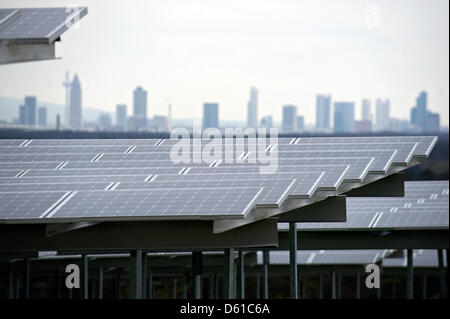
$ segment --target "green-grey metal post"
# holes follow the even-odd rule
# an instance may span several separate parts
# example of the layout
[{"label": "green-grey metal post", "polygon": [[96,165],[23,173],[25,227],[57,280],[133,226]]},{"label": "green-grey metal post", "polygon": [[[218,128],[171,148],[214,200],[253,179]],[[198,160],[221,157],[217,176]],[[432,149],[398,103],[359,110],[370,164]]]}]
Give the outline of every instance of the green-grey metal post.
[{"label": "green-grey metal post", "polygon": [[98,297],[99,299],[103,299],[103,268],[100,267],[98,270]]},{"label": "green-grey metal post", "polygon": [[196,252],[192,252],[192,292],[195,299],[201,299],[201,288],[202,258],[202,252],[200,251],[194,251]]},{"label": "green-grey metal post", "polygon": [[224,250],[224,280],[223,284],[224,290],[224,298],[227,299],[233,299],[234,297],[234,284],[233,286],[234,278],[234,249],[232,248],[228,248]]},{"label": "green-grey metal post", "polygon": [[337,273],[337,290],[336,295],[337,299],[341,299],[341,285],[342,277],[341,273]]},{"label": "green-grey metal post", "polygon": [[24,258],[24,282],[23,280],[24,286],[24,297],[25,299],[29,299],[30,295],[30,262],[29,258]]},{"label": "green-grey metal post", "polygon": [[[10,269],[9,269],[8,276],[8,299],[13,299],[14,297],[14,272]],[[11,265],[8,266],[11,268],[11,266]]]},{"label": "green-grey metal post", "polygon": [[216,299],[220,298],[219,295],[219,280],[220,280],[219,276],[215,271],[214,276],[215,288],[214,295],[214,299]]},{"label": "green-grey metal post", "polygon": [[332,299],[336,299],[336,272],[332,272],[331,275],[331,297]]},{"label": "green-grey metal post", "polygon": [[298,299],[298,287],[297,264],[297,239],[296,222],[289,222],[289,258],[290,266],[289,264],[290,270],[290,295],[291,299]]},{"label": "green-grey metal post", "polygon": [[172,294],[172,298],[175,299],[177,298],[177,277],[174,277],[173,279]]},{"label": "green-grey metal post", "polygon": [[361,297],[360,293],[361,291],[361,274],[362,273],[358,272],[356,274],[356,299],[360,299]]},{"label": "green-grey metal post", "polygon": [[323,299],[324,298],[323,293],[323,275],[321,272],[319,275],[319,299]]},{"label": "green-grey metal post", "polygon": [[392,299],[396,299],[396,283],[395,276],[392,276],[392,280],[391,278],[392,284]]},{"label": "green-grey metal post", "polygon": [[304,276],[301,278],[303,279],[302,282],[302,299],[306,299],[307,295],[306,297],[306,286],[307,278],[308,277]]},{"label": "green-grey metal post", "polygon": [[82,273],[83,283],[82,281],[83,292],[81,295],[82,299],[88,299],[89,297],[89,289],[88,291],[89,285],[88,280],[89,276],[88,269],[88,256],[85,254],[84,253],[81,257],[82,269]]},{"label": "green-grey metal post", "polygon": [[237,298],[240,299],[245,299],[245,267],[244,255],[242,251],[238,251],[238,260],[237,281]]},{"label": "green-grey metal post", "polygon": [[141,299],[142,297],[142,250],[138,249],[139,250],[132,250],[130,253],[130,299]]},{"label": "green-grey metal post", "polygon": [[183,298],[186,299],[187,299],[187,276],[185,273],[183,276]]},{"label": "green-grey metal post", "polygon": [[116,299],[120,299],[121,297],[121,290],[120,286],[121,282],[121,278],[120,274],[117,274],[115,277],[115,297]]},{"label": "green-grey metal post", "polygon": [[414,286],[413,282],[414,278],[413,267],[413,249],[408,249],[407,252],[407,299],[413,299],[413,286]]},{"label": "green-grey metal post", "polygon": [[261,287],[260,289],[260,274],[258,271],[256,274],[256,299],[260,299],[261,298],[260,291]]},{"label": "green-grey metal post", "polygon": [[269,282],[268,283],[269,278],[269,272],[270,256],[269,251],[265,250],[263,252],[263,297],[264,299],[268,299],[269,297],[269,286],[268,288]]},{"label": "green-grey metal post", "polygon": [[[440,288],[440,297],[441,299],[445,299],[446,297],[446,290],[445,277],[444,258],[444,253],[443,249],[438,249],[438,260],[439,268]],[[448,259],[447,262],[448,264]]]},{"label": "green-grey metal post", "polygon": [[427,275],[425,274],[423,275],[422,290],[422,299],[427,299]]},{"label": "green-grey metal post", "polygon": [[143,252],[142,259],[142,299],[147,299],[147,291],[148,287],[147,283],[148,277],[148,256],[147,252]]},{"label": "green-grey metal post", "polygon": [[148,273],[148,278],[147,280],[148,284],[147,293],[148,299],[153,299],[153,273]]},{"label": "green-grey metal post", "polygon": [[16,276],[15,291],[15,299],[19,299],[20,297],[20,277],[18,276]]}]

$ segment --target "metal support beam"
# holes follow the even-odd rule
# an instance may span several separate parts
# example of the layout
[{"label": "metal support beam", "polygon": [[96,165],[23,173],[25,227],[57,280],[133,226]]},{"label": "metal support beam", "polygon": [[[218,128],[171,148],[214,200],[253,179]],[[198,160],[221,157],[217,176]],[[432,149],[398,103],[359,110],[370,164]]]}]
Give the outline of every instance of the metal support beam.
[{"label": "metal support beam", "polygon": [[234,297],[234,284],[233,286],[234,280],[234,250],[233,248],[229,248],[224,250],[224,281],[223,285],[224,289],[224,298],[227,299],[233,299]]},{"label": "metal support beam", "polygon": [[132,250],[130,253],[130,299],[142,299],[142,250],[138,249],[139,250]]},{"label": "metal support beam", "polygon": [[304,276],[302,276],[302,297],[300,298],[305,299],[306,299],[306,286],[307,278],[304,274]]},{"label": "metal support beam", "polygon": [[336,297],[337,299],[341,299],[342,297],[341,293],[342,291],[341,292],[342,280],[342,275],[341,273],[337,273],[337,288]]},{"label": "metal support beam", "polygon": [[185,273],[183,276],[183,298],[186,299],[187,299],[187,276]]},{"label": "metal support beam", "polygon": [[260,299],[261,298],[260,289],[261,289],[260,284],[260,277],[261,277],[259,272],[257,272],[256,277],[256,299]]},{"label": "metal support beam", "polygon": [[147,299],[147,291],[148,287],[147,283],[148,277],[147,273],[148,271],[148,257],[146,252],[144,252],[142,258],[142,299]]},{"label": "metal support beam", "polygon": [[323,275],[321,272],[319,275],[319,299],[323,299],[324,298],[323,291]]},{"label": "metal support beam", "polygon": [[84,299],[88,299],[89,297],[89,292],[88,287],[89,289],[89,284],[88,280],[89,276],[88,267],[89,269],[88,258],[88,257],[85,253],[81,258],[82,278],[83,278],[82,287],[82,291],[81,298]]},{"label": "metal support beam", "polygon": [[98,271],[98,299],[103,299],[103,268],[99,268]]},{"label": "metal support beam", "polygon": [[114,280],[114,298],[116,299],[120,299],[120,274],[119,274],[115,276],[113,280]]},{"label": "metal support beam", "polygon": [[[147,291],[148,299],[153,299],[153,273],[149,273],[148,276],[147,283],[148,281],[148,286]],[[187,295],[187,292],[186,293]]]},{"label": "metal support beam", "polygon": [[413,267],[413,249],[408,249],[407,252],[407,299],[413,299],[413,286],[414,286],[413,282],[414,278]]},{"label": "metal support beam", "polygon": [[237,298],[240,299],[245,299],[245,264],[243,251],[239,251],[238,254],[237,284]]},{"label": "metal support beam", "polygon": [[290,265],[289,263],[290,273],[290,295],[291,299],[298,299],[298,287],[297,264],[297,231],[295,222],[289,222],[289,257]]},{"label": "metal support beam", "polygon": [[177,277],[174,277],[173,280],[172,285],[173,283],[172,290],[172,298],[175,299],[177,298]]},{"label": "metal support beam", "polygon": [[13,299],[14,297],[14,272],[10,269],[9,268],[8,275],[8,299]]},{"label": "metal support beam", "polygon": [[[445,299],[447,297],[446,290],[445,276],[444,259],[444,253],[443,249],[439,249],[437,250],[438,256],[439,273],[440,287],[440,297],[441,299]],[[447,263],[449,262],[447,259]]]},{"label": "metal support beam", "polygon": [[356,299],[360,299],[361,297],[361,274],[362,273],[358,272],[356,274]]},{"label": "metal support beam", "polygon": [[332,299],[336,299],[336,272],[332,272],[331,275],[331,297]]},{"label": "metal support beam", "polygon": [[195,299],[201,299],[201,285],[202,263],[202,252],[200,251],[195,251],[193,252],[192,253],[192,293]]},{"label": "metal support beam", "polygon": [[24,288],[24,299],[29,299],[30,295],[30,259],[28,258],[24,258],[24,270],[23,268],[24,273],[23,278],[24,278],[23,282]]},{"label": "metal support beam", "polygon": [[426,300],[427,298],[427,275],[425,274],[423,275],[422,290],[422,299]]},{"label": "metal support beam", "polygon": [[263,251],[263,297],[264,299],[268,299],[269,297],[269,286],[268,288],[269,282],[268,283],[269,278],[269,272],[270,256],[269,251],[265,251],[267,250]]}]

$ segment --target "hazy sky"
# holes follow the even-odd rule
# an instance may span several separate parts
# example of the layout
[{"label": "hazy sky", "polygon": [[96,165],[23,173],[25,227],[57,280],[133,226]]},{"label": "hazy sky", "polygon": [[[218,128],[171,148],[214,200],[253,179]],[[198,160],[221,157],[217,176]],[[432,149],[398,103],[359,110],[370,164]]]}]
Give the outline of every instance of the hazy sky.
[{"label": "hazy sky", "polygon": [[429,94],[429,109],[441,113],[441,123],[448,126],[449,96],[449,0],[343,1],[338,0],[284,1],[211,1],[151,1],[147,0],[121,1],[101,0],[79,1],[40,1],[0,0],[0,7],[34,7],[76,5],[89,7],[89,14],[80,21],[80,28],[72,28],[63,35],[57,51],[63,58],[59,60],[0,66],[0,95],[21,98],[27,94],[38,95],[38,100],[64,104],[64,89],[62,85],[65,69],[79,74],[83,92],[83,106],[102,109],[113,112],[117,103],[126,103],[131,111],[132,91],[138,84],[148,90],[149,116],[167,113],[167,104],[172,102],[174,118],[202,117],[202,102],[218,101],[220,119],[246,120],[250,85],[259,88],[259,118],[270,113],[277,121],[281,119],[281,105],[291,103],[298,106],[298,113],[304,115],[307,123],[315,122],[315,97],[317,93],[331,93],[333,100],[356,101],[358,118],[361,98],[391,98],[391,116],[409,119],[409,111],[420,91],[425,89]]}]

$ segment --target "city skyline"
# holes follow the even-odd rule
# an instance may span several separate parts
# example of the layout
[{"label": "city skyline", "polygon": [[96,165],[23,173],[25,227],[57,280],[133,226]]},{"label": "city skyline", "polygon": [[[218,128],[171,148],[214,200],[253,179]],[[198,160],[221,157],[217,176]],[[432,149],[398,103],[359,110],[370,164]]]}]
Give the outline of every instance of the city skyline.
[{"label": "city skyline", "polygon": [[[367,5],[362,2],[321,1],[302,4],[291,2],[231,3],[237,10],[228,10],[224,7],[194,2],[189,6],[136,1],[134,9],[120,26],[114,22],[125,5],[118,2],[91,1],[89,14],[80,26],[64,36],[68,39],[59,49],[64,50],[64,59],[25,65],[11,65],[0,67],[0,77],[7,77],[8,81],[0,89],[0,96],[21,98],[25,95],[37,95],[43,101],[63,104],[65,92],[60,90],[61,76],[66,69],[76,71],[83,80],[83,103],[85,107],[96,108],[113,113],[117,103],[132,104],[130,92],[138,84],[148,89],[149,116],[166,113],[167,105],[172,104],[174,118],[201,117],[203,101],[215,100],[221,104],[221,118],[225,120],[236,119],[245,121],[247,113],[248,89],[252,85],[259,89],[258,114],[273,114],[275,123],[281,121],[282,113],[276,111],[280,105],[294,104],[304,111],[305,123],[313,123],[315,119],[315,96],[317,92],[330,92],[336,100],[351,100],[357,103],[365,98],[390,97],[392,117],[407,119],[416,93],[422,90],[429,92],[429,110],[440,113],[443,125],[448,126],[448,1],[422,2],[418,1],[398,2],[373,1],[380,9],[380,28],[367,26]],[[6,1],[3,6],[34,6],[32,1]],[[143,23],[140,15],[150,13],[155,21]],[[138,38],[148,33],[151,37],[146,45]],[[55,1],[44,1],[42,5],[55,5]],[[108,20],[100,13],[108,9]],[[67,1],[58,1],[58,5],[64,5]],[[361,108],[356,107],[357,118]],[[403,10],[406,5],[412,10]]]}]

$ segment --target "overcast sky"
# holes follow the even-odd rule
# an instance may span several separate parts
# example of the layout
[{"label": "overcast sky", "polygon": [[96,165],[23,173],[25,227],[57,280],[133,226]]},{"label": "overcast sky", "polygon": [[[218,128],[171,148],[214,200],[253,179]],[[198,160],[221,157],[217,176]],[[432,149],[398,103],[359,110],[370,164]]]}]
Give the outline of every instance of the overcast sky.
[{"label": "overcast sky", "polygon": [[391,116],[408,119],[411,107],[420,91],[425,89],[429,94],[429,109],[441,113],[441,124],[448,125],[449,97],[449,0],[343,1],[339,0],[283,1],[211,1],[155,1],[143,0],[123,1],[101,0],[79,1],[39,1],[1,0],[0,7],[34,7],[76,5],[89,7],[89,14],[80,21],[80,28],[72,28],[63,35],[57,53],[62,56],[61,60],[0,66],[0,96],[21,98],[28,94],[38,95],[38,100],[64,104],[64,89],[62,85],[65,70],[78,73],[83,90],[83,106],[97,108],[113,112],[117,103],[126,103],[131,111],[132,91],[139,84],[148,91],[149,115],[166,114],[168,102],[172,104],[174,118],[202,118],[202,102],[213,101],[219,102],[219,115],[221,119],[245,120],[250,86],[259,88],[259,118],[270,113],[277,121],[281,119],[281,105],[290,103],[298,106],[298,113],[304,115],[307,123],[315,122],[315,97],[317,93],[330,93],[333,100],[356,101],[358,117],[362,98],[391,98]]}]

